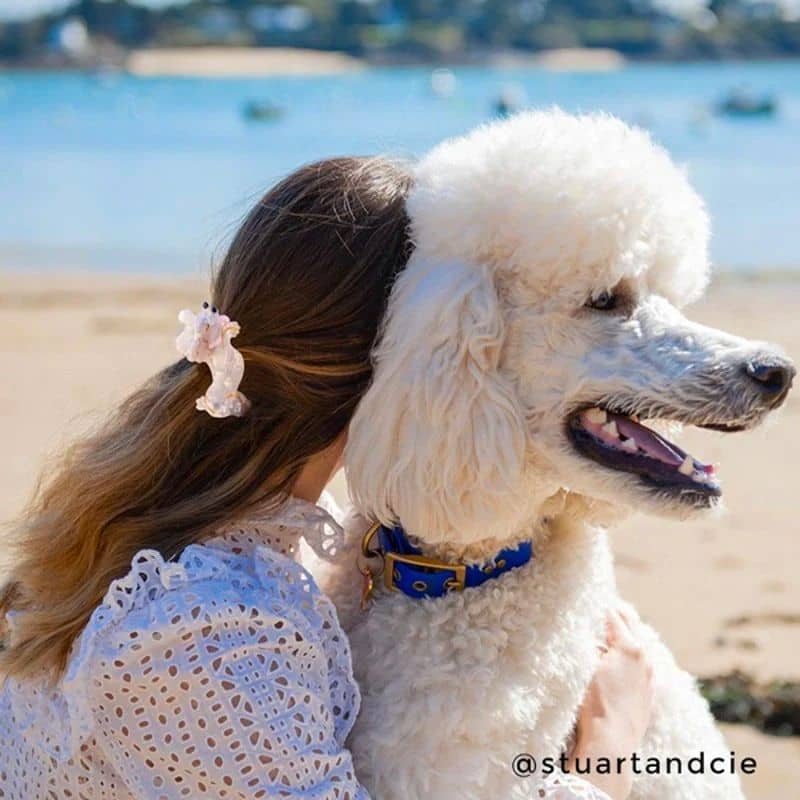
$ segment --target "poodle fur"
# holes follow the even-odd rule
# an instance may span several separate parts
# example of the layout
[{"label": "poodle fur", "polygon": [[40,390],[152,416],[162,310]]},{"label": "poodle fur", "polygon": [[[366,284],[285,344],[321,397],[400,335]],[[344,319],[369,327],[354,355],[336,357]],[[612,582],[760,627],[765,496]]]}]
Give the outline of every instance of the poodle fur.
[{"label": "poodle fur", "polygon": [[[414,251],[392,292],[375,359],[374,378],[351,423],[344,463],[356,511],[349,522],[354,542],[368,519],[400,523],[426,554],[451,560],[482,561],[513,542],[533,538],[534,561],[474,589],[420,602],[381,588],[367,613],[357,611],[352,563],[324,587],[333,595],[350,638],[363,706],[350,742],[359,777],[376,800],[536,798],[536,778],[515,778],[510,765],[516,753],[555,757],[567,746],[584,693],[595,669],[607,611],[619,603],[606,527],[631,507],[681,517],[707,512],[712,507],[644,484],[637,475],[608,469],[578,453],[568,437],[565,420],[576,409],[597,404],[668,423],[756,425],[770,409],[742,368],[749,359],[782,359],[773,348],[694,324],[678,308],[701,295],[708,278],[708,221],[702,202],[672,160],[644,134],[609,116],[573,116],[554,110],[520,115],[439,145],[415,166],[415,186],[407,202]],[[641,632],[655,669],[657,708],[640,755],[728,757],[728,750],[691,676],[680,670],[654,631],[641,622]],[[654,800],[735,800],[742,796],[737,776],[708,774],[637,777],[631,798]],[[610,313],[585,307],[603,291],[614,291],[619,307]]]}]

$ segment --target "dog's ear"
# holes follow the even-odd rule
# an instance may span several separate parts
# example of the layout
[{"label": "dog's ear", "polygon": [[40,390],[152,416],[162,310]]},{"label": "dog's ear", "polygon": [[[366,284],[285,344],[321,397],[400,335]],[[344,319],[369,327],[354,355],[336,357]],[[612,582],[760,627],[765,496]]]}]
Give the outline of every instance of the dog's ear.
[{"label": "dog's ear", "polygon": [[489,268],[462,263],[428,263],[413,255],[393,289],[380,341],[374,354],[375,376],[351,423],[345,460],[351,495],[361,511],[384,522],[400,521],[410,533],[432,541],[468,542],[508,532],[508,505],[514,502],[524,459],[526,438],[524,420],[512,383],[499,369],[506,327]]}]

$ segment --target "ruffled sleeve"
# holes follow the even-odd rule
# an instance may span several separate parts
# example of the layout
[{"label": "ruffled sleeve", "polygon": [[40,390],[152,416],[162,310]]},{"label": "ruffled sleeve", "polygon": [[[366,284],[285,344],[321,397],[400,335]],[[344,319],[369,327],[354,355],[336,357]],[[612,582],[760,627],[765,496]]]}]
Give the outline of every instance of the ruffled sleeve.
[{"label": "ruffled sleeve", "polygon": [[72,698],[81,698],[74,710],[85,722],[132,794],[144,798],[224,797],[233,798],[314,798],[318,800],[366,800],[367,795],[355,778],[350,755],[343,745],[357,711],[358,697],[349,669],[349,651],[342,660],[336,639],[341,635],[330,605],[299,566],[284,558],[265,558],[258,573],[235,569],[235,560],[209,548],[189,547],[179,564],[165,563],[156,553],[141,554],[128,583],[116,586],[75,661],[67,687]]}]

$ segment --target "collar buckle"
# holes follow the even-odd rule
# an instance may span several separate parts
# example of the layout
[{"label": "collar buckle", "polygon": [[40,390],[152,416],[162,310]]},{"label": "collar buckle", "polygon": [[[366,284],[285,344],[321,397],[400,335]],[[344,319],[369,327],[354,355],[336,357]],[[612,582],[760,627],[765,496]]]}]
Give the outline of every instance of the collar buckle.
[{"label": "collar buckle", "polygon": [[[396,583],[400,580],[400,576],[396,569],[396,563],[405,564],[425,571],[446,572],[451,572],[452,576],[445,581],[444,586],[449,591],[462,591],[466,586],[466,564],[449,564],[427,557],[420,555],[401,554],[387,550],[384,554],[385,561],[384,576],[384,584],[389,591],[398,591]],[[429,588],[423,579],[414,582],[413,588],[417,591],[424,593]]]}]

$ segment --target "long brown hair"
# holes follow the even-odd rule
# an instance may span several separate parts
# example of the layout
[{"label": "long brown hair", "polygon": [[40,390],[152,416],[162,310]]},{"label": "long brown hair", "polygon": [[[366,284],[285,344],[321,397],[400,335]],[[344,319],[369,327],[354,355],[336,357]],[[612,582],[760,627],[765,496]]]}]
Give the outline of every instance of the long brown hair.
[{"label": "long brown hair", "polygon": [[0,597],[0,613],[14,612],[13,634],[0,654],[0,674],[22,677],[43,670],[55,677],[63,670],[72,644],[113,580],[129,572],[132,557],[142,548],[154,548],[169,558],[254,504],[282,502],[307,459],[331,446],[346,427],[371,377],[370,354],[393,280],[410,253],[404,200],[412,183],[403,166],[379,158],[328,159],[302,168],[271,189],[254,207],[235,236],[214,280],[210,301],[242,326],[235,344],[246,360],[242,390],[253,406],[244,418],[213,419],[193,407],[210,382],[207,367],[182,360],[168,367],[129,397],[99,431],[71,446],[16,526],[15,567]]}]

